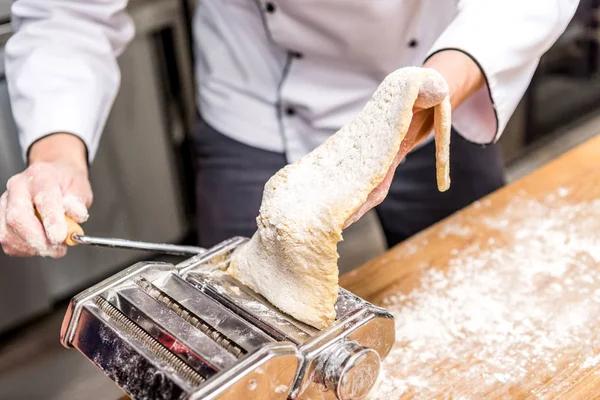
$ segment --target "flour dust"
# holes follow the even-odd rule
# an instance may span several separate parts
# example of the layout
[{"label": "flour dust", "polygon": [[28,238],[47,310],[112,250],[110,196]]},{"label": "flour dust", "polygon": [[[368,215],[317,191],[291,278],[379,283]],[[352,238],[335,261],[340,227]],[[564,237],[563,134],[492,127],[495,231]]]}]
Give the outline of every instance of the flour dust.
[{"label": "flour dust", "polygon": [[[541,383],[553,379],[559,385],[569,385],[569,371],[585,370],[600,365],[600,354],[593,351],[600,348],[600,328],[596,322],[600,309],[600,201],[570,204],[564,198],[570,191],[562,188],[540,201],[527,199],[522,193],[497,214],[485,219],[463,219],[464,226],[453,225],[441,232],[442,236],[475,234],[483,229],[493,232],[485,242],[475,240],[465,248],[455,249],[450,254],[449,268],[443,271],[433,266],[422,273],[420,286],[409,293],[398,293],[387,297],[382,304],[395,316],[397,342],[383,365],[383,372],[377,392],[371,398],[382,399],[415,398],[453,398],[474,399],[495,397],[505,398],[518,393],[536,398],[552,398],[552,385]],[[475,208],[488,207],[485,203],[477,203]]]}]

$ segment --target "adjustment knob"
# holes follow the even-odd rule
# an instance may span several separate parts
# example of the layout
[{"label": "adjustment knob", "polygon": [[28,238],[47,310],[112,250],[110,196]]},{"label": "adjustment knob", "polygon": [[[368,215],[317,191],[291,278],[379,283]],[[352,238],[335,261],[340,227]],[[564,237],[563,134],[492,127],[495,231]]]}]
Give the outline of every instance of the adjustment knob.
[{"label": "adjustment knob", "polygon": [[339,400],[356,400],[363,399],[370,391],[376,383],[380,373],[381,361],[379,355],[375,350],[364,347],[352,341],[347,341],[341,343],[333,352],[323,365],[324,369],[324,384],[328,389],[333,391]]}]

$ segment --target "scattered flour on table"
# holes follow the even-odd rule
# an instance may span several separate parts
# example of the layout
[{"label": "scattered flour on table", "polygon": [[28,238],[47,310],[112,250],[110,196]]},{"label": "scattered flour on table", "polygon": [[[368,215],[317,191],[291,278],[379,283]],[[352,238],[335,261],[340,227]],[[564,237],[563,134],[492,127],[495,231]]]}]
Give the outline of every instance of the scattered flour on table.
[{"label": "scattered flour on table", "polygon": [[460,236],[462,237],[470,235],[472,232],[471,228],[462,224],[456,223],[447,223],[441,228],[438,235],[442,238],[446,238],[450,235]]},{"label": "scattered flour on table", "polygon": [[[567,356],[569,368],[584,369],[600,365],[600,356],[592,350],[600,348],[600,333],[596,323],[600,310],[600,201],[575,204],[565,203],[566,189],[562,188],[541,202],[518,196],[502,211],[488,219],[468,221],[474,233],[481,228],[497,232],[504,244],[495,249],[493,240],[481,247],[475,243],[452,254],[447,271],[431,268],[423,272],[421,286],[407,294],[390,295],[382,304],[396,317],[396,344],[383,364],[383,372],[378,391],[372,398],[397,400],[401,395],[418,398],[485,398],[490,395],[506,397],[510,386],[525,381],[527,376],[549,377],[562,368],[559,357]],[[531,395],[543,398],[545,393],[531,388]],[[581,356],[568,358],[574,352]],[[564,378],[560,384],[569,385]]]}]

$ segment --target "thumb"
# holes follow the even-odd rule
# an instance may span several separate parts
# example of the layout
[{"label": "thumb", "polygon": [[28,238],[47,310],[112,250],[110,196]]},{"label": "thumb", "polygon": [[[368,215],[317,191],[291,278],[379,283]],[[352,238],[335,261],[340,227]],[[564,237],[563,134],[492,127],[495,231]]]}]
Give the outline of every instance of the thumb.
[{"label": "thumb", "polygon": [[88,209],[91,205],[93,201],[93,195],[89,181],[85,178],[76,178],[64,192],[63,197],[63,207],[67,216],[68,216],[78,223],[82,223],[87,221],[89,217]]}]

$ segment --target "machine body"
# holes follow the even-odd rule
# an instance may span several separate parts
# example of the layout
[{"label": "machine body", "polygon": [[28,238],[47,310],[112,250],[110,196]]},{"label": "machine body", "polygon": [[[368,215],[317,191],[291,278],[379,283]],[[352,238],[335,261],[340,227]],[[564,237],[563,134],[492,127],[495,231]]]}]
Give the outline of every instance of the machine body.
[{"label": "machine body", "polygon": [[363,398],[372,388],[379,376],[380,364],[390,351],[394,341],[394,319],[388,312],[365,301],[341,288],[336,305],[337,318],[333,326],[321,331],[306,325],[279,311],[262,297],[223,272],[234,249],[245,242],[245,238],[232,238],[177,265],[149,262],[138,263],[75,296],[70,303],[61,331],[61,341],[64,346],[76,348],[134,399],[280,399],[343,400]]}]

